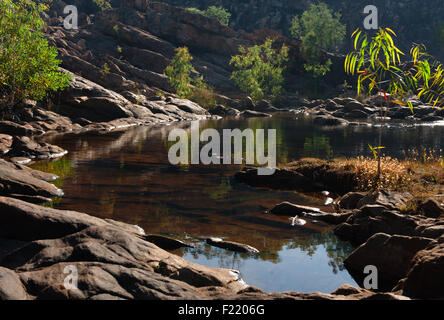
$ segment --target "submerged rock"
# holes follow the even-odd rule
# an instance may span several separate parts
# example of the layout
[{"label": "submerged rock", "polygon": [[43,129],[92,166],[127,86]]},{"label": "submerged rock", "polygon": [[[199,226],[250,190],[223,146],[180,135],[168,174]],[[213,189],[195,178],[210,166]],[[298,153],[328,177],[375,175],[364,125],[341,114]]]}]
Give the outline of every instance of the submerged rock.
[{"label": "submerged rock", "polygon": [[158,235],[148,235],[144,237],[144,239],[150,242],[155,244],[161,248],[167,250],[172,250],[181,248],[186,247],[194,247],[180,240],[174,239],[169,237]]},{"label": "submerged rock", "polygon": [[206,241],[208,244],[213,246],[232,251],[243,253],[259,253],[259,250],[249,245],[239,243],[230,241],[226,241],[222,239],[218,238],[207,238]]},{"label": "submerged rock", "polygon": [[338,126],[347,125],[349,122],[347,120],[339,118],[329,115],[318,115],[320,116],[315,116],[313,119],[313,123],[317,125],[330,126]]},{"label": "submerged rock", "polygon": [[239,116],[248,118],[259,117],[271,117],[271,115],[267,113],[250,110],[245,110],[239,114]]},{"label": "submerged rock", "polygon": [[306,206],[299,205],[288,202],[282,202],[277,205],[270,210],[269,209],[268,213],[276,215],[294,216],[298,216],[302,217],[307,213],[322,213],[320,209],[318,208]]}]

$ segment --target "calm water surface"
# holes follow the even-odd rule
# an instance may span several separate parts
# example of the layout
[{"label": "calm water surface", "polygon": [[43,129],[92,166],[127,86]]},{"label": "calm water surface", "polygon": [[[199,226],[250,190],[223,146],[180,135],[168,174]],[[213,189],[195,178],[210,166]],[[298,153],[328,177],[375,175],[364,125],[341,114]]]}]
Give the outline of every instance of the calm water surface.
[{"label": "calm water surface", "polygon": [[[292,227],[287,217],[275,217],[264,213],[280,201],[290,201],[301,204],[322,206],[324,201],[323,195],[256,189],[235,182],[232,177],[241,167],[233,165],[201,165],[179,166],[170,165],[168,161],[168,132],[175,127],[188,128],[188,123],[179,123],[170,126],[156,127],[138,127],[124,132],[72,134],[45,137],[44,140],[67,149],[70,153],[61,160],[37,163],[34,168],[53,172],[62,177],[55,183],[64,190],[65,196],[55,202],[54,207],[85,212],[99,217],[116,219],[141,226],[148,233],[171,235],[194,243],[197,247],[174,252],[191,261],[210,266],[239,269],[245,282],[268,291],[283,291],[294,290],[304,292],[318,291],[331,292],[344,283],[357,284],[343,267],[342,261],[353,249],[350,245],[337,239],[327,225],[309,223],[302,227]],[[368,144],[377,145],[377,128],[365,126],[326,128],[313,126],[309,121],[281,115],[271,118],[207,120],[200,122],[200,129],[211,128],[221,130],[227,128],[277,129],[277,144],[278,164],[308,156],[326,158],[341,156],[369,155]],[[425,147],[439,150],[443,144],[444,127],[419,126],[383,128],[383,140],[387,155],[403,157],[402,150]],[[248,256],[208,246],[200,239],[208,236],[215,236],[252,245],[261,251],[259,255]]]}]

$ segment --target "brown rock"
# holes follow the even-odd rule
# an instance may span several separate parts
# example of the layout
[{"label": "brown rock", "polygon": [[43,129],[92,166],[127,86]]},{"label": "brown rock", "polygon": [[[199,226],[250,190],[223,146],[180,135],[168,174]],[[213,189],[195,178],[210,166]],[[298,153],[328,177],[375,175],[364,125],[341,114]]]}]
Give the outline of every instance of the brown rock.
[{"label": "brown rock", "polygon": [[206,241],[209,245],[215,246],[224,249],[237,252],[246,253],[259,253],[259,250],[249,245],[239,243],[230,241],[226,241],[219,238],[207,238]]},{"label": "brown rock", "polygon": [[52,145],[44,142],[38,143],[34,141],[28,137],[20,137],[14,136],[11,148],[12,149],[9,153],[9,155],[17,157],[22,157],[32,159],[48,159],[61,157],[68,153],[67,151],[57,146]]},{"label": "brown rock", "polygon": [[421,203],[418,208],[423,211],[425,216],[428,217],[433,218],[437,218],[441,216],[444,212],[444,208],[435,200],[431,198],[429,198]]},{"label": "brown rock", "polygon": [[25,300],[29,298],[21,282],[19,276],[15,272],[11,270],[6,268],[0,267],[0,300]]},{"label": "brown rock", "polygon": [[384,206],[388,209],[398,209],[401,207],[405,206],[407,202],[413,198],[411,194],[407,192],[402,193],[400,192],[391,191],[383,189],[383,190],[378,191],[371,193],[369,193],[360,200],[358,201],[357,206],[359,208],[365,205],[370,204],[375,204]]},{"label": "brown rock", "polygon": [[33,176],[33,171],[29,172],[26,170],[19,170],[12,168],[10,164],[0,161],[0,191],[2,195],[15,194],[34,196],[52,197],[61,196],[63,195],[63,191],[51,184]]},{"label": "brown rock", "polygon": [[363,244],[356,249],[344,260],[344,264],[358,282],[362,282],[365,275],[363,272],[367,265],[375,265],[378,271],[379,290],[389,291],[394,287],[396,283],[406,275],[409,268],[410,262],[417,252],[427,247],[434,240],[420,237],[412,237],[396,235],[391,236],[383,233],[377,233],[371,237]]},{"label": "brown rock", "polygon": [[427,248],[417,253],[405,278],[400,286],[402,289],[403,294],[413,298],[428,299],[440,299],[444,298],[444,239],[442,236],[438,241],[438,243],[432,244]]},{"label": "brown rock", "polygon": [[304,213],[322,213],[320,209],[318,208],[306,206],[299,205],[288,202],[282,202],[274,207],[268,212],[271,214],[277,215],[294,216],[304,216]]},{"label": "brown rock", "polygon": [[338,204],[341,208],[346,209],[354,209],[358,208],[358,203],[366,194],[362,192],[350,192],[342,196],[338,202]]}]

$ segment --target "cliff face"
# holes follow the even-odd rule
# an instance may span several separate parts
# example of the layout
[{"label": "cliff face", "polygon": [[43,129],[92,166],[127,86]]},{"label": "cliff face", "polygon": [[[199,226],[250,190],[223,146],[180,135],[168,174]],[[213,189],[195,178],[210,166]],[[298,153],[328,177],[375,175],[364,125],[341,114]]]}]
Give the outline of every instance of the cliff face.
[{"label": "cliff face", "polygon": [[[251,46],[257,43],[261,43],[270,35],[277,39],[276,46],[280,47],[284,42],[290,49],[290,60],[287,77],[288,92],[298,91],[303,85],[303,64],[299,43],[270,30],[260,30],[250,33],[221,25],[218,21],[166,3],[143,0],[130,0],[112,1],[112,9],[102,11],[84,1],[75,0],[70,3],[77,6],[79,13],[79,30],[66,30],[63,26],[64,17],[63,10],[67,3],[58,0],[54,3],[46,18],[48,25],[47,35],[50,41],[59,51],[62,67],[101,86],[130,98],[130,92],[144,95],[149,98],[161,92],[173,92],[163,71],[175,54],[175,48],[186,45],[194,58],[193,66],[219,94],[219,103],[236,107],[238,100],[244,96],[230,79],[232,69],[229,63],[231,56],[238,54],[239,46]],[[332,82],[331,88],[343,81],[342,74],[338,72],[333,75],[341,81]],[[108,70],[104,73],[104,64]]]},{"label": "cliff face", "polygon": [[[395,1],[391,0],[375,0],[370,3],[362,0],[355,1],[345,0],[322,0],[331,8],[342,13],[342,20],[347,26],[348,34],[358,27],[362,27],[364,18],[363,10],[366,5],[373,4],[379,9],[379,23],[381,27],[390,27],[398,33],[400,43],[404,50],[409,49],[412,43],[425,43],[433,54],[444,60],[444,39],[440,39],[439,33],[444,29],[442,18],[444,14],[444,4],[442,0],[430,0],[426,1],[414,0]],[[251,31],[258,29],[268,28],[281,31],[284,35],[288,35],[288,30],[294,15],[300,14],[316,1],[308,0],[206,0],[161,0],[181,7],[196,7],[203,9],[211,5],[221,5],[230,11],[232,15],[230,24],[233,28]]]}]

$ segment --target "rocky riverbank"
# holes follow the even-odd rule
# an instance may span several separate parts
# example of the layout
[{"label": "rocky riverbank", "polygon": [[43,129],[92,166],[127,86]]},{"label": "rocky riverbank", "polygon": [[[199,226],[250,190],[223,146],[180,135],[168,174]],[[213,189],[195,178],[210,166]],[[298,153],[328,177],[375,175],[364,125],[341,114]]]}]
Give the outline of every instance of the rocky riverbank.
[{"label": "rocky riverbank", "polygon": [[[63,195],[63,191],[51,184],[58,176],[31,169],[23,164],[33,161],[61,157],[70,151],[33,138],[50,133],[123,130],[132,126],[162,124],[178,121],[208,118],[211,114],[194,102],[174,96],[162,72],[178,45],[188,45],[195,56],[196,69],[218,90],[217,100],[221,104],[211,113],[221,116],[266,117],[279,110],[265,100],[255,105],[249,98],[237,98],[239,93],[229,80],[230,71],[227,61],[240,45],[251,45],[266,34],[249,34],[224,27],[215,21],[165,4],[147,1],[123,1],[126,5],[102,12],[83,6],[81,1],[73,1],[80,8],[81,24],[78,31],[67,31],[62,27],[64,2],[56,1],[45,19],[48,23],[47,34],[50,43],[58,48],[64,70],[73,76],[69,88],[51,98],[52,103],[27,101],[16,107],[11,118],[0,121],[0,226],[0,299],[329,299],[407,299],[402,294],[412,297],[442,297],[437,283],[425,278],[422,271],[441,263],[442,228],[438,217],[425,218],[400,214],[398,208],[384,206],[374,209],[369,202],[371,214],[362,207],[347,206],[349,210],[338,215],[314,211],[311,218],[337,223],[336,234],[368,247],[361,249],[393,247],[392,243],[415,243],[407,253],[400,253],[402,261],[412,261],[412,266],[399,271],[387,270],[385,265],[381,267],[389,280],[396,285],[391,292],[380,293],[344,286],[330,294],[316,293],[265,293],[244,283],[236,270],[210,268],[191,263],[164,250],[182,244],[144,233],[139,227],[112,220],[93,217],[80,212],[57,210],[37,205]],[[244,181],[259,186],[291,188],[300,186],[317,190],[323,185],[337,185],[337,173],[319,168],[315,170],[278,170],[271,180],[259,181],[253,170],[242,173]],[[301,103],[300,99],[292,97],[284,106],[289,109],[299,108],[318,117],[333,117],[341,123],[358,114],[357,109],[369,115],[377,114],[376,107],[348,99]],[[79,289],[67,290],[64,285],[66,266],[76,266],[79,276]],[[210,244],[226,249],[256,253],[255,248],[238,243],[208,239]],[[298,60],[298,44],[289,42],[294,53],[291,70],[295,77],[301,64]],[[353,183],[351,174],[345,170],[340,178],[345,193]],[[271,212],[285,214],[293,205],[287,204]],[[421,291],[420,281],[427,281],[430,291]],[[359,269],[359,264],[350,257],[350,266]],[[369,241],[380,232],[388,234]],[[307,209],[298,207],[296,212],[303,213]],[[443,117],[434,110],[433,117]]]},{"label": "rocky riverbank", "polygon": [[[364,268],[369,265],[377,266],[379,278],[379,291],[390,292],[414,298],[431,299],[444,299],[442,267],[444,262],[444,205],[438,195],[421,201],[417,200],[411,193],[385,190],[370,192],[346,192],[357,188],[354,183],[356,173],[353,167],[346,167],[320,160],[307,159],[279,168],[273,176],[257,176],[254,168],[243,170],[236,175],[237,180],[253,186],[314,192],[327,189],[334,190],[341,186],[338,192],[344,194],[333,202],[330,212],[323,212],[317,208],[313,208],[287,202],[281,203],[270,209],[268,214],[283,215],[304,220],[308,219],[336,225],[334,232],[341,239],[349,241],[357,247],[344,261],[345,266],[361,286],[365,277]],[[444,190],[442,180],[437,182],[441,195]],[[414,190],[413,183],[410,190]],[[414,203],[414,207],[407,210]]]},{"label": "rocky riverbank", "polygon": [[[351,299],[406,299],[395,293],[376,294],[369,291],[348,286],[343,286],[331,294],[314,293],[304,294],[295,292],[281,293],[265,293],[244,283],[236,270],[211,268],[191,263],[154,245],[139,227],[108,219],[100,219],[77,212],[52,209],[5,197],[0,197],[0,299],[204,299],[324,299],[328,300]],[[66,266],[77,269],[78,275],[78,288],[67,290],[64,285]]]},{"label": "rocky riverbank", "polygon": [[293,110],[295,113],[311,116],[314,124],[327,126],[344,125],[358,125],[362,121],[379,123],[383,122],[388,123],[401,120],[407,123],[430,123],[444,121],[444,110],[422,102],[414,97],[408,100],[412,103],[413,111],[407,105],[403,106],[392,102],[388,99],[388,104],[384,97],[376,95],[365,99],[361,102],[353,98],[344,98],[338,97],[333,99],[308,101],[302,102],[300,107]]}]

